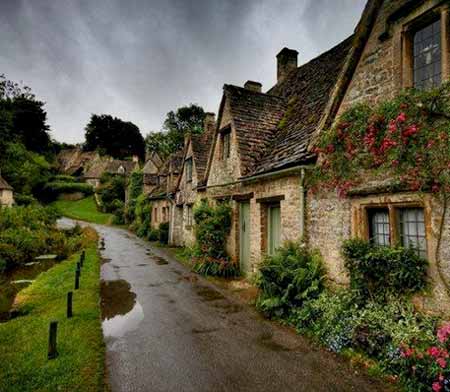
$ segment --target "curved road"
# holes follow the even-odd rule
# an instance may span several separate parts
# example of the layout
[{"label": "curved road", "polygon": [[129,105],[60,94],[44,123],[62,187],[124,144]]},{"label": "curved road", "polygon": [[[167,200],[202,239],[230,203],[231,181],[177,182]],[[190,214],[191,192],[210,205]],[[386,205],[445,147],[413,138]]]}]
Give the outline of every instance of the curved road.
[{"label": "curved road", "polygon": [[153,392],[184,391],[200,392],[208,391],[386,391],[387,386],[355,373],[348,365],[333,354],[312,347],[306,340],[287,329],[265,320],[250,308],[236,303],[225,293],[220,291],[203,279],[199,278],[170,257],[165,250],[155,247],[124,230],[103,226],[95,226],[105,241],[105,248],[101,253],[105,259],[102,268],[102,285],[103,327],[107,349],[107,375],[111,391],[149,391]]}]

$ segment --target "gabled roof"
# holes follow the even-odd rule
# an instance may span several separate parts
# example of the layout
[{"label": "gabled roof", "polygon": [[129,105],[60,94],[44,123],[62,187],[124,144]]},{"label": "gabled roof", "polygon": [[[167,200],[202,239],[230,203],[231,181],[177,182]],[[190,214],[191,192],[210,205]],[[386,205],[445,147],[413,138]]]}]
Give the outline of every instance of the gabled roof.
[{"label": "gabled roof", "polygon": [[268,148],[269,144],[286,109],[286,104],[284,99],[276,96],[255,91],[231,85],[224,85],[224,98],[228,100],[233,124],[236,130],[238,144],[238,148],[241,159],[241,174],[244,175],[251,173],[255,168],[255,166],[262,153]]},{"label": "gabled roof", "polygon": [[333,48],[293,71],[283,80],[267,92],[271,94],[281,97],[285,100],[287,108],[269,145],[260,158],[253,174],[271,171],[301,163],[305,164],[315,160],[315,156],[308,148],[313,134],[321,120],[341,71],[346,58],[352,45],[353,35]]},{"label": "gabled roof", "polygon": [[0,175],[0,190],[13,190],[13,189]]},{"label": "gabled roof", "polygon": [[98,159],[92,164],[84,175],[83,177],[89,179],[99,179],[106,170],[107,167],[110,161]]},{"label": "gabled roof", "polygon": [[212,143],[214,139],[215,127],[209,127],[201,134],[197,134],[191,135],[190,141],[192,148],[194,161],[199,183],[203,182],[205,175],[207,164]]},{"label": "gabled roof", "polygon": [[106,171],[109,173],[113,174],[117,174],[118,173],[121,166],[124,170],[123,174],[128,175],[138,166],[137,162],[130,161],[124,160],[120,160],[114,159],[116,160],[109,161],[106,167]]}]

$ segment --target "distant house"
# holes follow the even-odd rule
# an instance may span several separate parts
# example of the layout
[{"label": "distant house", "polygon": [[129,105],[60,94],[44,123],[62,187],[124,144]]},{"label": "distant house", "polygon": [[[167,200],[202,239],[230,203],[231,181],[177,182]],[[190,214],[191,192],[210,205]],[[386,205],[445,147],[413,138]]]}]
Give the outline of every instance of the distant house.
[{"label": "distant house", "polygon": [[143,189],[145,194],[151,193],[154,188],[159,185],[159,176],[158,174],[163,165],[163,161],[160,157],[158,153],[152,152],[147,155],[145,164],[143,168]]},{"label": "distant house", "polygon": [[110,158],[100,158],[95,161],[89,168],[83,177],[87,183],[91,184],[96,189],[100,184],[100,179],[104,173],[108,173],[114,175],[122,175],[127,177],[135,170],[139,168],[139,164],[138,159],[134,158],[132,161],[122,160],[117,160]]},{"label": "distant house", "polygon": [[97,162],[100,158],[99,154],[95,151],[84,151],[79,147],[74,148],[62,150],[57,156],[58,169],[61,173],[73,176],[79,177],[85,174],[89,169],[93,163]]},{"label": "distant house", "polygon": [[11,207],[14,203],[13,192],[13,188],[0,176],[0,206],[4,206]]}]

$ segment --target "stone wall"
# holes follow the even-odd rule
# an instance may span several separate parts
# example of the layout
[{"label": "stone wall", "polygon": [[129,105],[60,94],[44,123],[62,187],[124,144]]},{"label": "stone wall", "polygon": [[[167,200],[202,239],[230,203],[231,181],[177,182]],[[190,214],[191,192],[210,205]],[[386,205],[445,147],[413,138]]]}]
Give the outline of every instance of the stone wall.
[{"label": "stone wall", "polygon": [[[171,202],[166,199],[160,199],[156,200],[151,200],[152,211],[151,212],[152,216],[151,217],[151,229],[158,229],[160,224],[164,222],[168,222],[170,218],[171,214]],[[163,212],[163,208],[166,208],[166,219],[164,219]],[[156,210],[156,216],[155,213],[155,208]]]},{"label": "stone wall", "polygon": [[14,204],[13,191],[8,189],[4,189],[6,190],[0,190],[0,206],[7,206],[9,207],[13,205]]},{"label": "stone wall", "polygon": [[[427,0],[411,12],[400,16],[390,23],[386,22],[391,14],[409,1],[405,0],[397,0],[395,1],[385,1],[378,15],[372,32],[366,44],[350,84],[340,108],[339,113],[356,103],[365,102],[376,103],[383,100],[392,98],[404,88],[412,87],[413,82],[411,76],[411,55],[407,53],[406,45],[408,37],[405,32],[410,24],[443,2],[438,0]],[[448,76],[448,64],[443,72],[446,79]]]}]

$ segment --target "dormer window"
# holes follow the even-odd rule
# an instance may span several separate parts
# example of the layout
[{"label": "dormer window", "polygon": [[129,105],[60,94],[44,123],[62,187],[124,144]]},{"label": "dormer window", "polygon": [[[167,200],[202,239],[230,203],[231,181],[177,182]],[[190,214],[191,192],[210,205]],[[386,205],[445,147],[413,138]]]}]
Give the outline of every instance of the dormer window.
[{"label": "dormer window", "polygon": [[191,182],[192,180],[192,167],[193,163],[192,162],[192,158],[187,158],[185,162],[186,170],[186,180],[187,182]]},{"label": "dormer window", "polygon": [[441,58],[442,54],[441,47],[441,22],[439,18],[438,20],[425,26],[415,32],[413,38],[413,61],[414,87],[418,89],[429,89],[437,87],[441,84],[442,76],[442,63]]},{"label": "dormer window", "polygon": [[222,159],[227,159],[230,157],[231,147],[231,129],[228,128],[221,133],[221,137],[222,155]]}]

